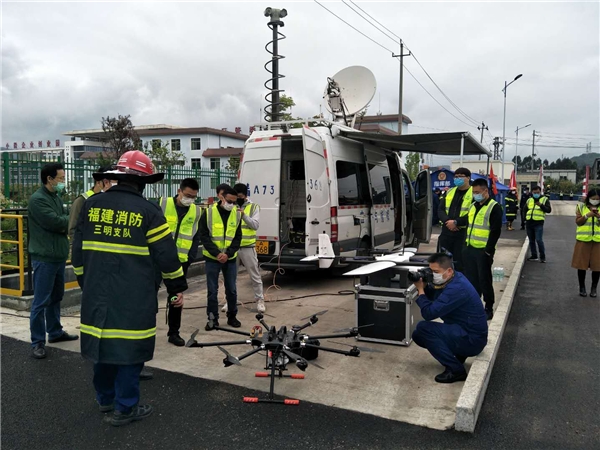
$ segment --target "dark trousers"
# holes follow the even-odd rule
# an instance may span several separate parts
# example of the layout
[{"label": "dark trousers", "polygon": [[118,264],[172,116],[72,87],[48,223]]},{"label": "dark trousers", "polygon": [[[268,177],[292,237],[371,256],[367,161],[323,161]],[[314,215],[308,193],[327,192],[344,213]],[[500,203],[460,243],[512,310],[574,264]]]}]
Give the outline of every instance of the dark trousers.
[{"label": "dark trousers", "polygon": [[531,255],[533,257],[538,257],[538,252],[536,246],[536,242],[539,249],[539,255],[542,259],[546,258],[544,242],[543,241],[543,229],[544,221],[527,221],[526,227],[528,236]]},{"label": "dark trousers", "polygon": [[465,271],[464,274],[480,296],[483,295],[483,299],[485,304],[486,309],[491,309],[495,301],[492,270],[493,258],[485,254],[485,250],[476,248],[469,246],[465,246],[463,250],[463,259]]},{"label": "dark trousers", "polygon": [[526,210],[525,208],[521,208],[520,217],[521,215],[521,229],[524,229],[526,221]]},{"label": "dark trousers", "polygon": [[219,318],[218,296],[219,282],[219,275],[222,270],[223,274],[225,290],[228,307],[228,315],[233,316],[237,315],[237,290],[236,286],[237,276],[237,260],[229,260],[224,264],[206,257],[205,262],[205,267],[207,286],[207,314],[213,313],[215,319]]},{"label": "dark trousers", "polygon": [[464,265],[462,252],[466,237],[466,232],[460,231],[455,232],[449,232],[453,234],[449,234],[441,233],[438,242],[438,252],[443,248],[452,253],[454,262],[454,269],[460,272],[464,272]]},{"label": "dark trousers", "polygon": [[[169,329],[167,336],[178,335],[180,330],[181,324],[182,313],[183,307],[175,307],[171,305],[167,297],[167,310],[168,308],[167,317],[167,321]],[[189,268],[189,263],[183,263],[182,266],[184,273],[184,275],[187,279],[187,272]],[[160,285],[160,283],[157,288],[157,295]]]},{"label": "dark trousers", "polygon": [[412,335],[412,338],[417,345],[428,350],[435,359],[446,368],[455,373],[464,373],[465,369],[463,363],[456,357],[469,357],[479,355],[487,343],[487,336],[469,336],[467,332],[459,325],[425,321],[420,321]]},{"label": "dark trousers", "polygon": [[63,331],[60,319],[60,302],[62,301],[64,293],[64,282],[65,262],[58,263],[52,262],[43,262],[32,260],[33,272],[33,279],[34,297],[31,308],[30,319],[30,329],[32,346],[46,343],[46,332],[50,340],[62,335]]},{"label": "dark trousers", "polygon": [[114,403],[116,410],[124,413],[128,413],[138,404],[140,395],[139,384],[139,376],[144,366],[142,363],[131,365],[120,365],[97,363],[94,366],[94,375],[93,382],[96,392],[96,396],[97,402],[101,405],[109,405]]}]

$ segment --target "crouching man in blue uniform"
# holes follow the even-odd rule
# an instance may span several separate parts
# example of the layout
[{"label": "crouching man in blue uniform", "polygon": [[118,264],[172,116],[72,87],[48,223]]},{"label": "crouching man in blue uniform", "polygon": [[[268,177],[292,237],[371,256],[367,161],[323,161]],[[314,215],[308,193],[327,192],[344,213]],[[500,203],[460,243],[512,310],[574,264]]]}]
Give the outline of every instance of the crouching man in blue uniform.
[{"label": "crouching man in blue uniform", "polygon": [[[441,383],[451,383],[465,380],[467,375],[464,365],[466,358],[478,355],[487,344],[488,326],[484,308],[479,296],[466,277],[453,269],[452,257],[445,253],[436,253],[428,259],[430,269],[433,273],[433,283],[425,285],[423,278],[413,283],[420,294],[416,301],[421,310],[424,320],[418,324],[412,335],[412,339],[417,345],[428,350],[435,359],[445,367],[445,371],[435,377],[435,381]],[[444,323],[432,321],[440,317]]]}]

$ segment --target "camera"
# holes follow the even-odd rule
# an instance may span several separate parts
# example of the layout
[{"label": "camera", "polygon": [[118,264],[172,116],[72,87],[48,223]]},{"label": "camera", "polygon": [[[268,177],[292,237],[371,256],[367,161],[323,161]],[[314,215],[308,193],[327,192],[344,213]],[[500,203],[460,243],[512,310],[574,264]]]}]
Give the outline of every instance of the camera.
[{"label": "camera", "polygon": [[424,283],[433,283],[433,271],[429,268],[423,268],[416,271],[409,271],[407,275],[408,280],[414,283],[414,282],[418,281],[422,279]]}]

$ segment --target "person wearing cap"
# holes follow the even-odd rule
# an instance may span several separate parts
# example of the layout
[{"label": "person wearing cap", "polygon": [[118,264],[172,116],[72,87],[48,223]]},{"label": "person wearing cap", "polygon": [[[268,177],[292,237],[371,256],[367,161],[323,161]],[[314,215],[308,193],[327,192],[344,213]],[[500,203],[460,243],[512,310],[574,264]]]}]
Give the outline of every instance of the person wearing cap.
[{"label": "person wearing cap", "polygon": [[[105,192],[112,187],[112,183],[117,183],[104,178],[102,179],[95,179],[93,187],[80,195],[74,200],[70,210],[68,235],[70,240],[72,240],[79,215],[85,201],[92,196],[101,192]],[[97,173],[105,173],[113,168],[110,166],[105,166],[98,169]]]},{"label": "person wearing cap", "polygon": [[[187,178],[182,180],[176,196],[172,197],[163,197],[159,199],[159,204],[168,223],[174,240],[177,246],[179,259],[186,277],[191,263],[195,261],[200,243],[200,235],[198,231],[198,226],[202,212],[201,207],[194,204],[197,198],[199,187],[198,182],[192,178]],[[184,346],[185,342],[180,336],[179,331],[181,326],[182,308],[176,307],[169,302],[167,306],[168,316],[168,342],[176,346]],[[161,278],[159,270],[157,276]],[[158,285],[162,282],[160,278]]]},{"label": "person wearing cap", "polygon": [[505,198],[505,211],[507,223],[506,227],[508,231],[512,231],[515,229],[511,226],[516,218],[518,209],[518,200],[516,196],[516,191],[513,189],[511,189],[508,194]]},{"label": "person wearing cap", "polygon": [[438,249],[445,249],[453,255],[456,271],[463,272],[463,265],[462,250],[466,235],[466,228],[457,225],[457,221],[461,218],[466,216],[473,201],[473,196],[470,184],[471,173],[469,169],[465,168],[457,168],[454,174],[454,183],[455,187],[451,188],[440,201],[438,209],[438,216],[443,225],[438,241]]},{"label": "person wearing cap", "polygon": [[159,266],[171,303],[180,308],[183,304],[183,293],[188,287],[169,226],[159,206],[145,199],[142,195],[145,185],[161,181],[165,174],[155,172],[150,159],[140,151],[130,151],[123,154],[117,163],[116,170],[94,175],[116,180],[118,184],[102,195],[95,195],[84,202],[74,235],[72,264],[82,291],[81,310],[81,355],[95,364],[93,382],[100,413],[114,412],[109,422],[114,426],[120,426],[148,417],[153,411],[152,405],[140,405],[139,377],[145,363],[153,358],[155,345],[157,304],[154,277],[154,264]]}]

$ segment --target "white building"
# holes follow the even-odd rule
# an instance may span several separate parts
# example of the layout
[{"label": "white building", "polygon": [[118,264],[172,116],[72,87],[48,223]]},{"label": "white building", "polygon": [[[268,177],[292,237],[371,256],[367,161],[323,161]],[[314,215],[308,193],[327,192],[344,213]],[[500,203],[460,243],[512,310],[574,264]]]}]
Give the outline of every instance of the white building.
[{"label": "white building", "polygon": [[[500,182],[508,186],[510,182],[511,174],[514,168],[514,162],[504,162],[504,180],[501,180],[502,170],[502,160],[490,160],[488,169],[488,161],[487,157],[480,160],[464,159],[463,160],[462,166],[460,160],[453,160],[451,166],[451,170],[454,171],[460,167],[466,167],[473,173],[483,175],[487,175],[491,168],[493,170],[494,174]],[[517,182],[520,175],[517,172]]]},{"label": "white building", "polygon": [[[184,164],[195,168],[208,169],[225,169],[231,157],[237,158],[241,155],[244,143],[248,136],[241,133],[241,128],[236,128],[235,132],[206,127],[187,128],[161,124],[135,127],[135,129],[143,143],[151,146],[153,141],[160,141],[164,144],[168,144],[172,150],[182,152],[185,158]],[[102,129],[94,129],[92,130],[76,130],[62,133],[72,139],[65,144],[65,153],[72,155],[73,160],[84,158],[92,156],[89,152],[99,153],[108,145],[104,142],[107,137]]]}]

